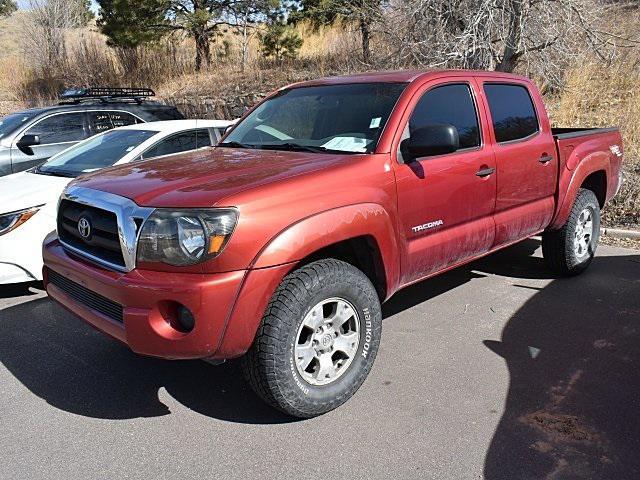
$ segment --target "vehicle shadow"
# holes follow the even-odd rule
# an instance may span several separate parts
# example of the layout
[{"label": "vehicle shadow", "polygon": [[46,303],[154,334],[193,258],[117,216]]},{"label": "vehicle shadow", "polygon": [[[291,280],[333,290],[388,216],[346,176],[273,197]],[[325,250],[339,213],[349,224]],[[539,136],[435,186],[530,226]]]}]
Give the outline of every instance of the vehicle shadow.
[{"label": "vehicle shadow", "polygon": [[33,282],[29,282],[14,284],[0,285],[0,299],[8,299],[16,297],[37,295],[38,294],[32,290],[43,290],[44,288],[42,282],[35,281]]},{"label": "vehicle shadow", "polygon": [[382,309],[383,318],[387,318],[438,296],[453,289],[461,286],[474,279],[486,277],[490,275],[497,275],[525,279],[550,279],[554,277],[546,267],[542,258],[532,256],[540,246],[540,240],[532,238],[523,241],[510,247],[448,272],[410,286],[400,291],[384,304]]},{"label": "vehicle shadow", "polygon": [[487,347],[506,361],[510,375],[510,383],[504,411],[485,459],[484,478],[488,480],[580,479],[619,480],[640,478],[640,293],[640,255],[597,257],[588,271],[576,278],[555,280],[537,293],[512,316],[503,330],[501,341],[484,341]]},{"label": "vehicle shadow", "polygon": [[[200,361],[166,361],[138,356],[126,347],[94,330],[66,311],[45,298],[24,303],[0,310],[0,362],[33,393],[57,408],[83,416],[108,419],[123,419],[168,415],[170,411],[160,398],[162,387],[173,398],[182,404],[204,415],[229,421],[247,423],[282,423],[296,420],[269,408],[256,396],[244,381],[237,360],[215,367]],[[410,287],[397,294],[384,306],[383,313],[386,318],[437,296],[482,275],[474,272],[473,264]],[[534,241],[524,246],[512,247],[509,261],[497,256],[482,261],[486,270],[500,272],[501,265],[527,261],[525,257],[537,248],[538,243]],[[23,296],[30,290],[22,286],[12,293]]]},{"label": "vehicle shadow", "polygon": [[[47,299],[39,299],[0,310],[0,362],[30,391],[56,408],[83,416],[107,419],[124,419],[161,416],[172,413],[163,401],[165,389],[170,398],[166,403],[170,405],[173,399],[186,407],[207,416],[233,422],[263,424],[292,422],[296,420],[267,407],[245,383],[237,362],[231,362],[215,367],[200,361],[164,361],[135,355],[126,347],[102,335]],[[590,307],[593,302],[602,309],[612,294],[636,288],[636,298],[640,290],[637,280],[632,280],[627,263],[631,257],[608,257],[594,261],[593,270],[578,279],[554,281],[549,288],[558,299],[556,308],[551,311],[544,300],[520,311],[514,318],[523,323],[526,334],[528,321],[533,324],[549,315],[549,323],[570,313],[591,316],[602,310]],[[386,318],[458,287],[476,278],[492,274],[528,278],[533,274],[537,279],[547,275],[540,258],[530,256],[540,246],[537,240],[529,240],[504,251],[403,290],[384,305],[383,312]],[[518,392],[513,394],[491,450],[487,457],[487,478],[503,478],[495,463],[517,438],[509,435],[510,409],[520,410]],[[581,300],[581,282],[598,290],[602,303],[597,303],[594,291],[587,291],[586,304],[590,310],[565,308]],[[516,377],[512,377],[512,386],[527,382],[527,373],[516,368]],[[632,264],[631,272],[639,270],[637,264]],[[547,298],[542,292],[534,298]],[[503,351],[498,345],[491,345],[497,351]],[[578,325],[574,323],[572,327],[579,332]],[[563,331],[561,337],[567,338],[567,332]],[[548,335],[553,338],[553,328]]]},{"label": "vehicle shadow", "polygon": [[[57,408],[83,416],[107,419],[123,419],[160,416],[170,414],[169,407],[162,402],[160,390],[164,388],[171,397],[187,407],[204,415],[234,422],[264,424],[290,422],[297,420],[267,407],[252,391],[245,382],[237,360],[215,367],[201,361],[165,361],[136,355],[125,346],[102,335],[45,297],[0,310],[0,362],[33,393]],[[384,308],[384,316],[387,317],[455,288],[479,276],[469,267],[456,270],[413,286],[396,295]]]},{"label": "vehicle shadow", "polygon": [[202,361],[167,361],[135,355],[125,346],[99,333],[46,298],[42,298],[11,307],[0,311],[0,362],[23,384],[33,393],[54,407],[83,416],[106,419],[124,419],[162,416],[172,413],[161,399],[161,387],[182,404],[205,415],[230,421],[253,423],[274,423],[289,422],[294,420],[268,407],[259,400],[244,382],[237,361],[215,367]]}]

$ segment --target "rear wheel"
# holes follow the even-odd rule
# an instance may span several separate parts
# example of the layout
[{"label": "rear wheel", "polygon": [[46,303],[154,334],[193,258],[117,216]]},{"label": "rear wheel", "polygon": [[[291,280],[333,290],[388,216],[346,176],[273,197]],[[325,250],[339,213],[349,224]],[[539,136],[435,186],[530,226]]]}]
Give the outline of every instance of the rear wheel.
[{"label": "rear wheel", "polygon": [[274,407],[290,415],[306,418],[320,415],[334,409],[349,399],[363,383],[374,363],[380,340],[382,319],[379,300],[375,289],[366,275],[352,265],[338,260],[326,259],[309,264],[289,274],[274,294],[266,311],[252,348],[243,359],[244,372],[251,386],[261,398]]},{"label": "rear wheel", "polygon": [[599,203],[594,193],[590,190],[580,189],[567,221],[561,229],[543,233],[543,256],[548,266],[554,271],[562,275],[576,275],[584,271],[589,266],[595,255],[599,240],[600,232],[600,222],[601,216]]}]

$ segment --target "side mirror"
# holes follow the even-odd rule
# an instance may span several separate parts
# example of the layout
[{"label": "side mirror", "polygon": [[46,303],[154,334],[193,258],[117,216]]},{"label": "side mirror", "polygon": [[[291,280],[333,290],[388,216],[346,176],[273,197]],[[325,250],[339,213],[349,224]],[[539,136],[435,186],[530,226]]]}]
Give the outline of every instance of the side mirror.
[{"label": "side mirror", "polygon": [[412,132],[410,138],[405,139],[401,145],[402,152],[408,156],[410,160],[428,156],[439,155],[456,152],[459,148],[459,135],[456,127],[449,124],[432,124],[418,128]]},{"label": "side mirror", "polygon": [[27,134],[22,137],[17,143],[16,145],[20,150],[29,155],[33,155],[33,151],[32,151],[31,147],[35,146],[40,145],[41,141],[38,135],[33,135]]}]

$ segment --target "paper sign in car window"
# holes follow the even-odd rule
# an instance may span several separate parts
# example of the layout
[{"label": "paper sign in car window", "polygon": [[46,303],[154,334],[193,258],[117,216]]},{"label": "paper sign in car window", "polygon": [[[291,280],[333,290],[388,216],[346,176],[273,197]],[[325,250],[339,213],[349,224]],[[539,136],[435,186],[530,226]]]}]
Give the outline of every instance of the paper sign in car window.
[{"label": "paper sign in car window", "polygon": [[366,147],[369,142],[370,141],[364,138],[352,137],[335,137],[324,144],[322,146],[328,149],[335,150],[339,150],[351,152],[366,152]]},{"label": "paper sign in car window", "polygon": [[381,117],[375,117],[377,118],[373,118],[370,123],[370,129],[374,129],[379,127],[381,123]]}]

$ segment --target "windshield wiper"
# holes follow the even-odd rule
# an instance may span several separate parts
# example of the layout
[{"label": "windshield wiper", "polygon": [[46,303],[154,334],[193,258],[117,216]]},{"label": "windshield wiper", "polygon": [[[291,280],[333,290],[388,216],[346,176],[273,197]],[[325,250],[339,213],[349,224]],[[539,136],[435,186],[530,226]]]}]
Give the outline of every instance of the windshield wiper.
[{"label": "windshield wiper", "polygon": [[237,148],[251,149],[255,148],[255,146],[241,143],[236,141],[232,141],[228,142],[224,142],[217,145],[220,147]]},{"label": "windshield wiper", "polygon": [[51,176],[53,176],[70,178],[74,178],[77,176],[76,175],[70,172],[61,171],[49,170],[42,170],[41,167],[35,167],[37,168],[33,169],[33,173]]},{"label": "windshield wiper", "polygon": [[319,146],[302,145],[300,144],[292,143],[286,142],[288,143],[270,144],[260,145],[259,148],[269,150],[301,151],[307,152],[318,153],[338,153],[343,154],[360,153],[358,152],[345,151],[339,150],[329,149],[325,147]]}]

